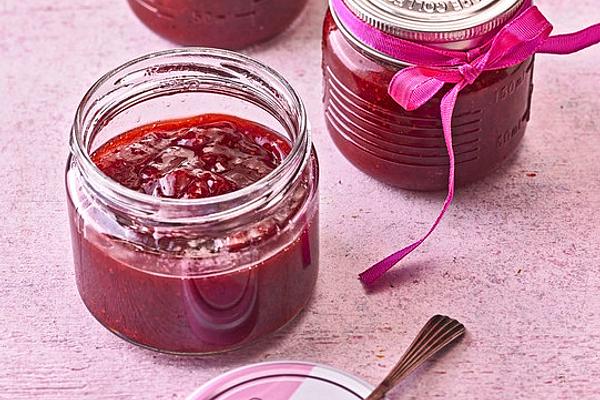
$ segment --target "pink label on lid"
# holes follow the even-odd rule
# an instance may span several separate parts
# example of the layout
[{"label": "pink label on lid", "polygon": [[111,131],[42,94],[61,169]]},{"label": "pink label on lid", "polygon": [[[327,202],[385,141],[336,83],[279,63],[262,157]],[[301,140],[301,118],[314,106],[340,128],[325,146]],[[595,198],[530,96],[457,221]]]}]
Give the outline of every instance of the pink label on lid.
[{"label": "pink label on lid", "polygon": [[229,372],[207,383],[191,395],[187,400],[312,400],[321,398],[329,400],[362,400],[371,392],[371,386],[352,376],[328,367],[313,364],[296,362],[280,362],[251,365]]}]

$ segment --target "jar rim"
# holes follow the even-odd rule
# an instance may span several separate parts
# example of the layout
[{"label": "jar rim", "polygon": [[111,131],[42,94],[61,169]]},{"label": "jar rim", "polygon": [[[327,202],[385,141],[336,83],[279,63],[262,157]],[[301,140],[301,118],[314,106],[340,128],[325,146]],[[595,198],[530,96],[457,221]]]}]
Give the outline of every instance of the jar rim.
[{"label": "jar rim", "polygon": [[[470,12],[453,20],[445,21],[428,12],[415,12],[411,9],[402,8],[409,2],[398,2],[386,0],[368,0],[339,0],[358,18],[375,29],[398,38],[445,50],[452,50],[465,51],[484,44],[496,32],[525,7],[531,5],[531,0],[506,0],[489,3],[482,2],[466,8]],[[395,63],[399,62],[364,43],[347,28],[340,19],[337,14],[334,0],[329,0],[329,9],[336,23],[346,38],[363,51],[389,62]],[[420,2],[421,6],[434,3]],[[400,65],[409,65],[400,61]]]},{"label": "jar rim", "polygon": [[362,20],[377,29],[403,39],[426,43],[431,43],[441,46],[459,43],[467,47],[474,41],[499,27],[514,15],[517,11],[528,0],[470,0],[418,1],[366,0],[342,0],[350,10]]},{"label": "jar rim", "polygon": [[411,64],[394,58],[365,44],[351,33],[342,23],[334,8],[330,6],[328,12],[333,20],[337,28],[341,33],[343,37],[347,40],[349,44],[366,53],[371,56],[402,68],[412,66]]},{"label": "jar rim", "polygon": [[[198,47],[173,49],[150,53],[127,62],[109,71],[96,81],[86,93],[78,106],[70,136],[70,149],[72,155],[78,163],[83,174],[97,182],[115,195],[120,196],[128,201],[147,206],[175,207],[182,208],[207,206],[235,201],[265,189],[272,184],[273,180],[282,175],[283,172],[292,168],[299,174],[308,162],[312,145],[306,108],[300,97],[287,80],[278,72],[267,65],[247,56],[233,51],[218,49]],[[283,94],[289,102],[289,106],[296,111],[295,122],[297,126],[297,138],[293,138],[290,152],[274,170],[261,179],[247,186],[235,191],[215,196],[197,199],[186,199],[157,197],[144,193],[139,192],[122,185],[105,174],[99,168],[92,160],[89,149],[84,141],[85,121],[88,116],[85,110],[87,105],[92,102],[94,97],[105,85],[109,85],[111,81],[131,68],[144,63],[154,61],[158,62],[178,57],[191,57],[199,59],[203,58],[247,65],[251,69],[260,73],[262,78],[272,79],[284,92]],[[294,166],[298,159],[302,160],[299,166]],[[119,78],[115,83],[119,82],[124,78]],[[97,128],[94,124],[89,128]],[[270,113],[266,108],[261,107]]]}]

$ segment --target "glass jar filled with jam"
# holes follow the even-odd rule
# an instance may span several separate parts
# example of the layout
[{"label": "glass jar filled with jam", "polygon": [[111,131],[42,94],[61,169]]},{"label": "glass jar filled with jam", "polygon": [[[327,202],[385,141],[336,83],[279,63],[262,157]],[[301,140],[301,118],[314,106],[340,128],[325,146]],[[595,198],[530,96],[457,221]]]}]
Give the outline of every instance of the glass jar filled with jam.
[{"label": "glass jar filled with jam", "polygon": [[[344,156],[358,168],[379,180],[398,187],[413,190],[441,190],[448,186],[449,159],[443,135],[440,108],[441,98],[452,88],[449,83],[430,101],[413,111],[405,111],[388,93],[388,86],[396,73],[409,65],[402,60],[390,57],[364,43],[342,21],[331,6],[324,23],[323,55],[324,97],[326,121],[331,137]],[[494,170],[517,149],[524,134],[529,117],[534,61],[532,57],[518,65],[503,69],[483,72],[475,82],[463,89],[458,96],[452,122],[453,144],[456,160],[456,184],[465,184],[481,178]],[[386,34],[435,48],[454,50],[468,50],[482,45],[508,21],[513,17],[524,4],[524,0],[470,0],[422,1],[344,0],[345,4],[359,19]]]},{"label": "glass jar filled with jam", "polygon": [[201,46],[234,49],[238,49],[262,42],[272,38],[286,30],[290,25],[300,14],[308,0],[145,0],[128,0],[130,6],[136,15],[151,29],[163,37],[175,43],[182,45]]},{"label": "glass jar filled with jam", "polygon": [[278,73],[251,59],[225,50],[185,49],[153,54],[125,64],[101,78],[85,96],[77,112],[71,135],[71,154],[67,165],[66,180],[77,286],[84,303],[97,320],[114,333],[141,346],[169,353],[198,354],[226,351],[276,331],[299,314],[310,299],[317,278],[319,254],[318,225],[318,164],[311,142],[305,108],[296,93]]}]

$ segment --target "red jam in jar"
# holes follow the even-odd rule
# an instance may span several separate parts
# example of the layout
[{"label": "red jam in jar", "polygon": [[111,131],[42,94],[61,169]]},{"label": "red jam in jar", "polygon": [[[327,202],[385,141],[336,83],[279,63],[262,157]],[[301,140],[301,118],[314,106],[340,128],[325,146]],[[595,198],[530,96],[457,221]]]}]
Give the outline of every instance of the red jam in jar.
[{"label": "red jam in jar", "polygon": [[288,28],[301,12],[308,0],[145,0],[128,0],[129,4],[136,15],[151,29],[163,37],[175,43],[182,45],[202,46],[232,49],[238,49],[262,42],[274,37]]},{"label": "red jam in jar", "polygon": [[[97,101],[83,101],[73,130],[72,151],[67,170],[67,186],[77,286],[86,307],[108,329],[131,342],[159,351],[184,354],[202,354],[230,350],[275,331],[294,318],[306,306],[315,286],[318,270],[318,165],[307,133],[304,109],[293,92],[278,98],[282,105],[268,112],[283,115],[289,105],[299,114],[289,114],[290,131],[286,134],[260,122],[224,114],[206,113],[194,117],[162,119],[117,133],[124,121],[110,110],[110,94]],[[107,75],[85,98],[90,100],[107,85],[119,82],[132,100],[132,104],[123,104],[120,96],[113,105],[135,124],[140,116],[133,112],[150,83],[172,95],[177,86],[164,84],[186,68],[200,88],[203,79],[213,90],[218,74],[224,83],[267,85],[271,82],[276,90],[291,90],[287,84],[257,63],[240,55],[216,50],[197,49],[153,54],[116,70],[113,75]],[[142,69],[157,71],[153,64],[170,65],[155,76],[137,73]],[[179,103],[170,96],[158,96],[160,100],[172,105]],[[189,83],[180,82],[182,93],[189,94]],[[115,122],[114,133],[102,135]],[[155,101],[157,92],[152,92],[147,101]],[[94,146],[94,140],[101,137],[105,140]],[[107,113],[95,120],[96,112]]]},{"label": "red jam in jar", "polygon": [[[390,59],[357,40],[330,10],[325,17],[323,36],[323,64],[325,113],[328,130],[336,146],[351,163],[366,173],[383,182],[409,190],[444,190],[448,183],[449,160],[443,136],[440,114],[440,101],[452,85],[447,85],[430,101],[413,111],[406,111],[389,96],[388,87],[393,76],[407,65],[398,60]],[[452,126],[456,166],[456,185],[467,184],[491,173],[516,150],[524,134],[530,114],[534,60],[531,58],[521,64],[507,69],[485,72],[471,85],[462,90],[456,103]],[[426,19],[436,14],[405,9],[410,2],[400,2],[398,13],[410,12],[413,17]],[[481,3],[508,3],[513,11],[521,2],[514,0],[487,0]],[[464,47],[465,43],[446,43],[454,49]],[[364,0],[363,3],[376,3],[380,0]],[[356,0],[346,0],[347,4],[360,3]]]},{"label": "red jam in jar", "polygon": [[95,151],[92,157],[93,162],[107,175],[124,186],[137,191],[158,197],[173,198],[201,198],[214,196],[238,190],[262,179],[276,168],[290,151],[290,144],[276,133],[261,125],[233,116],[214,114],[206,114],[192,118],[155,123],[140,127],[116,137]]}]

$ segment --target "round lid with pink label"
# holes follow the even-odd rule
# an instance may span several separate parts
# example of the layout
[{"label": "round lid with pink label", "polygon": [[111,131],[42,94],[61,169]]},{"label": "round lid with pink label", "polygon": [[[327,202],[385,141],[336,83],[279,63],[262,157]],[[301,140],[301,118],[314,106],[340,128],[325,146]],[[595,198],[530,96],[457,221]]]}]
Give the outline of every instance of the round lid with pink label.
[{"label": "round lid with pink label", "polygon": [[373,387],[360,379],[341,371],[325,366],[302,362],[273,362],[250,365],[231,371],[208,382],[189,396],[186,400],[313,400],[317,399],[338,400],[363,400],[371,393]]}]

